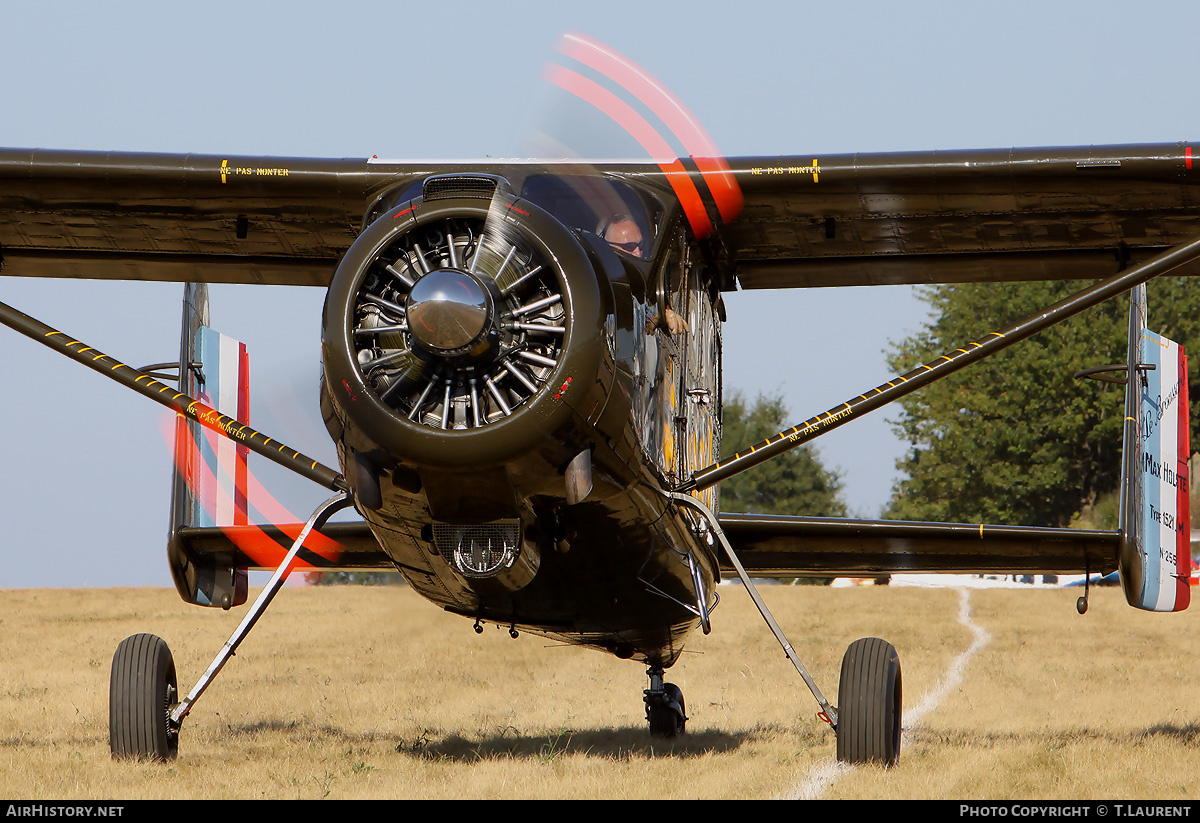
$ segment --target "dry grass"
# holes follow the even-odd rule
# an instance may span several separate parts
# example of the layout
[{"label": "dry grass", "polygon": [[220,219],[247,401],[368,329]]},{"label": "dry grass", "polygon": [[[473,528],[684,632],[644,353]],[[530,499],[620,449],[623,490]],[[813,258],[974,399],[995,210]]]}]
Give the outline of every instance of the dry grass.
[{"label": "dry grass", "polygon": [[[701,798],[760,798],[787,795],[834,752],[833,734],[814,718],[815,704],[741,590],[725,588],[710,637],[698,636],[670,677],[684,689],[691,718],[688,736],[673,744],[649,740],[642,715],[643,667],[525,635],[515,641],[493,626],[477,637],[468,621],[442,613],[405,589],[294,588],[284,591],[184,725],[180,758],[172,764],[113,763],[107,750],[107,689],[111,655],[121,638],[143,630],[162,635],[173,649],[183,688],[189,689],[244,612],[224,613],[186,607],[171,590],[0,590],[0,795],[45,798]],[[970,595],[975,617],[992,639],[967,666],[963,683],[908,733],[899,769],[856,769],[833,783],[826,797],[1061,797],[1195,797],[1193,774],[1200,772],[1200,677],[1194,665],[1200,646],[1188,616],[1148,616],[1125,607],[1118,591],[1096,591],[1088,617],[1075,615],[1073,592],[989,591]],[[767,588],[764,596],[833,703],[840,653],[857,636],[883,635],[901,651],[908,707],[932,689],[973,637],[958,621],[959,595],[951,590]]]}]

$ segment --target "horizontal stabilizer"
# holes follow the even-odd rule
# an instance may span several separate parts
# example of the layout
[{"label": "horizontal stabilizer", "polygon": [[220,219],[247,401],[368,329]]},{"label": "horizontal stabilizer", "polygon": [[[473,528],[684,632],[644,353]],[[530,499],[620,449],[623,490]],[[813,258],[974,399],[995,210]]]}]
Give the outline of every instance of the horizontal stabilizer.
[{"label": "horizontal stabilizer", "polygon": [[[831,576],[840,575],[867,576],[878,573],[919,572],[1060,573],[1107,572],[1115,570],[1119,532],[1061,529],[769,515],[722,514],[718,522],[748,571],[756,577]],[[271,569],[270,561],[282,558],[302,523],[276,525],[186,528],[180,531],[179,540],[195,558],[228,556],[235,565],[255,569]],[[300,553],[296,570],[364,570],[397,568],[364,522],[328,523]],[[722,571],[733,573],[732,563],[721,557]]]},{"label": "horizontal stabilizer", "polygon": [[[281,561],[303,527],[302,523],[271,525],[251,525],[232,527],[195,527],[181,529],[178,534],[180,545],[194,558],[226,558],[236,569],[271,570]],[[296,571],[395,570],[396,566],[382,549],[365,522],[333,522],[312,533],[299,553],[294,567]]]},{"label": "horizontal stabilizer", "polygon": [[[1008,526],[747,514],[721,514],[719,524],[748,572],[755,577],[835,576],[871,576],[876,574],[921,572],[1027,574],[1108,572],[1115,569],[1119,532]],[[722,572],[734,570],[728,558],[721,557]]]}]

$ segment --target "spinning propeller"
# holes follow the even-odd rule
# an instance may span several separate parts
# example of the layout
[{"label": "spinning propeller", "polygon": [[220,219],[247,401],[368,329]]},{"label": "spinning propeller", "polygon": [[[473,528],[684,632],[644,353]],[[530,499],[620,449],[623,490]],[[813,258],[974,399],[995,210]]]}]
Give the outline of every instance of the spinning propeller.
[{"label": "spinning propeller", "polygon": [[[420,425],[443,430],[478,430],[520,413],[536,396],[561,385],[566,376],[555,373],[571,340],[573,317],[566,274],[557,255],[528,226],[529,206],[506,190],[505,181],[486,174],[433,176],[376,219],[397,221],[411,218],[417,193],[423,206],[445,198],[489,200],[486,217],[450,212],[433,220],[423,217],[387,237],[362,265],[350,315],[353,354],[363,383],[395,414]],[[550,63],[542,75],[557,91],[588,105],[565,131],[551,125],[536,131],[533,152],[563,155],[568,163],[556,162],[555,171],[591,214],[572,216],[615,248],[643,258],[649,241],[624,213],[629,210],[626,198],[598,169],[578,159],[568,132],[585,122],[588,134],[605,133],[597,117],[615,125],[663,170],[696,237],[709,237],[716,222],[733,220],[741,210],[741,194],[726,164],[692,114],[656,80],[626,57],[581,34],[567,34],[555,46],[562,63]]]}]

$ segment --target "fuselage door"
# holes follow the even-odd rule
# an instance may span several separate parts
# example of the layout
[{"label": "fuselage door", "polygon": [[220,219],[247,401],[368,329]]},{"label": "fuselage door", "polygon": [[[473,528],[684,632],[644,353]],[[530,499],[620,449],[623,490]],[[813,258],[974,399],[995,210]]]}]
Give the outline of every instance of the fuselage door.
[{"label": "fuselage door", "polygon": [[[677,433],[680,443],[678,473],[683,480],[690,478],[696,471],[712,464],[718,459],[720,444],[721,367],[721,339],[719,323],[710,292],[702,281],[700,267],[693,265],[685,256],[682,277],[684,288],[679,290],[680,305],[678,309],[688,328],[675,338],[683,354],[680,416],[682,425]],[[709,508],[717,509],[717,486],[696,494]]]}]

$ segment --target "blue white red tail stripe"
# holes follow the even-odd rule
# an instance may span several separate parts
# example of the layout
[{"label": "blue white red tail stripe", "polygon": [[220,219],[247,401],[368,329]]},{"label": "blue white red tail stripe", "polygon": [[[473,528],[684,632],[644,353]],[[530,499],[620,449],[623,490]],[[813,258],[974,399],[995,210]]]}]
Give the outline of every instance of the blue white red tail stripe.
[{"label": "blue white red tail stripe", "polygon": [[[213,479],[216,489],[201,481],[193,523],[203,526],[228,525],[243,525],[248,522],[245,492],[248,449],[227,438],[215,438],[215,442],[202,437],[197,439],[200,459],[209,470],[198,476]],[[245,344],[202,326],[197,336],[197,358],[202,365],[204,380],[200,398],[221,413],[235,418],[242,423],[249,423],[248,359]]]},{"label": "blue white red tail stripe", "polygon": [[1190,515],[1188,501],[1188,466],[1189,444],[1186,354],[1179,345],[1147,329],[1142,333],[1140,362],[1146,367],[1134,390],[1138,392],[1138,420],[1140,432],[1141,522],[1143,573],[1137,607],[1155,611],[1177,611],[1187,608],[1190,600]]}]

